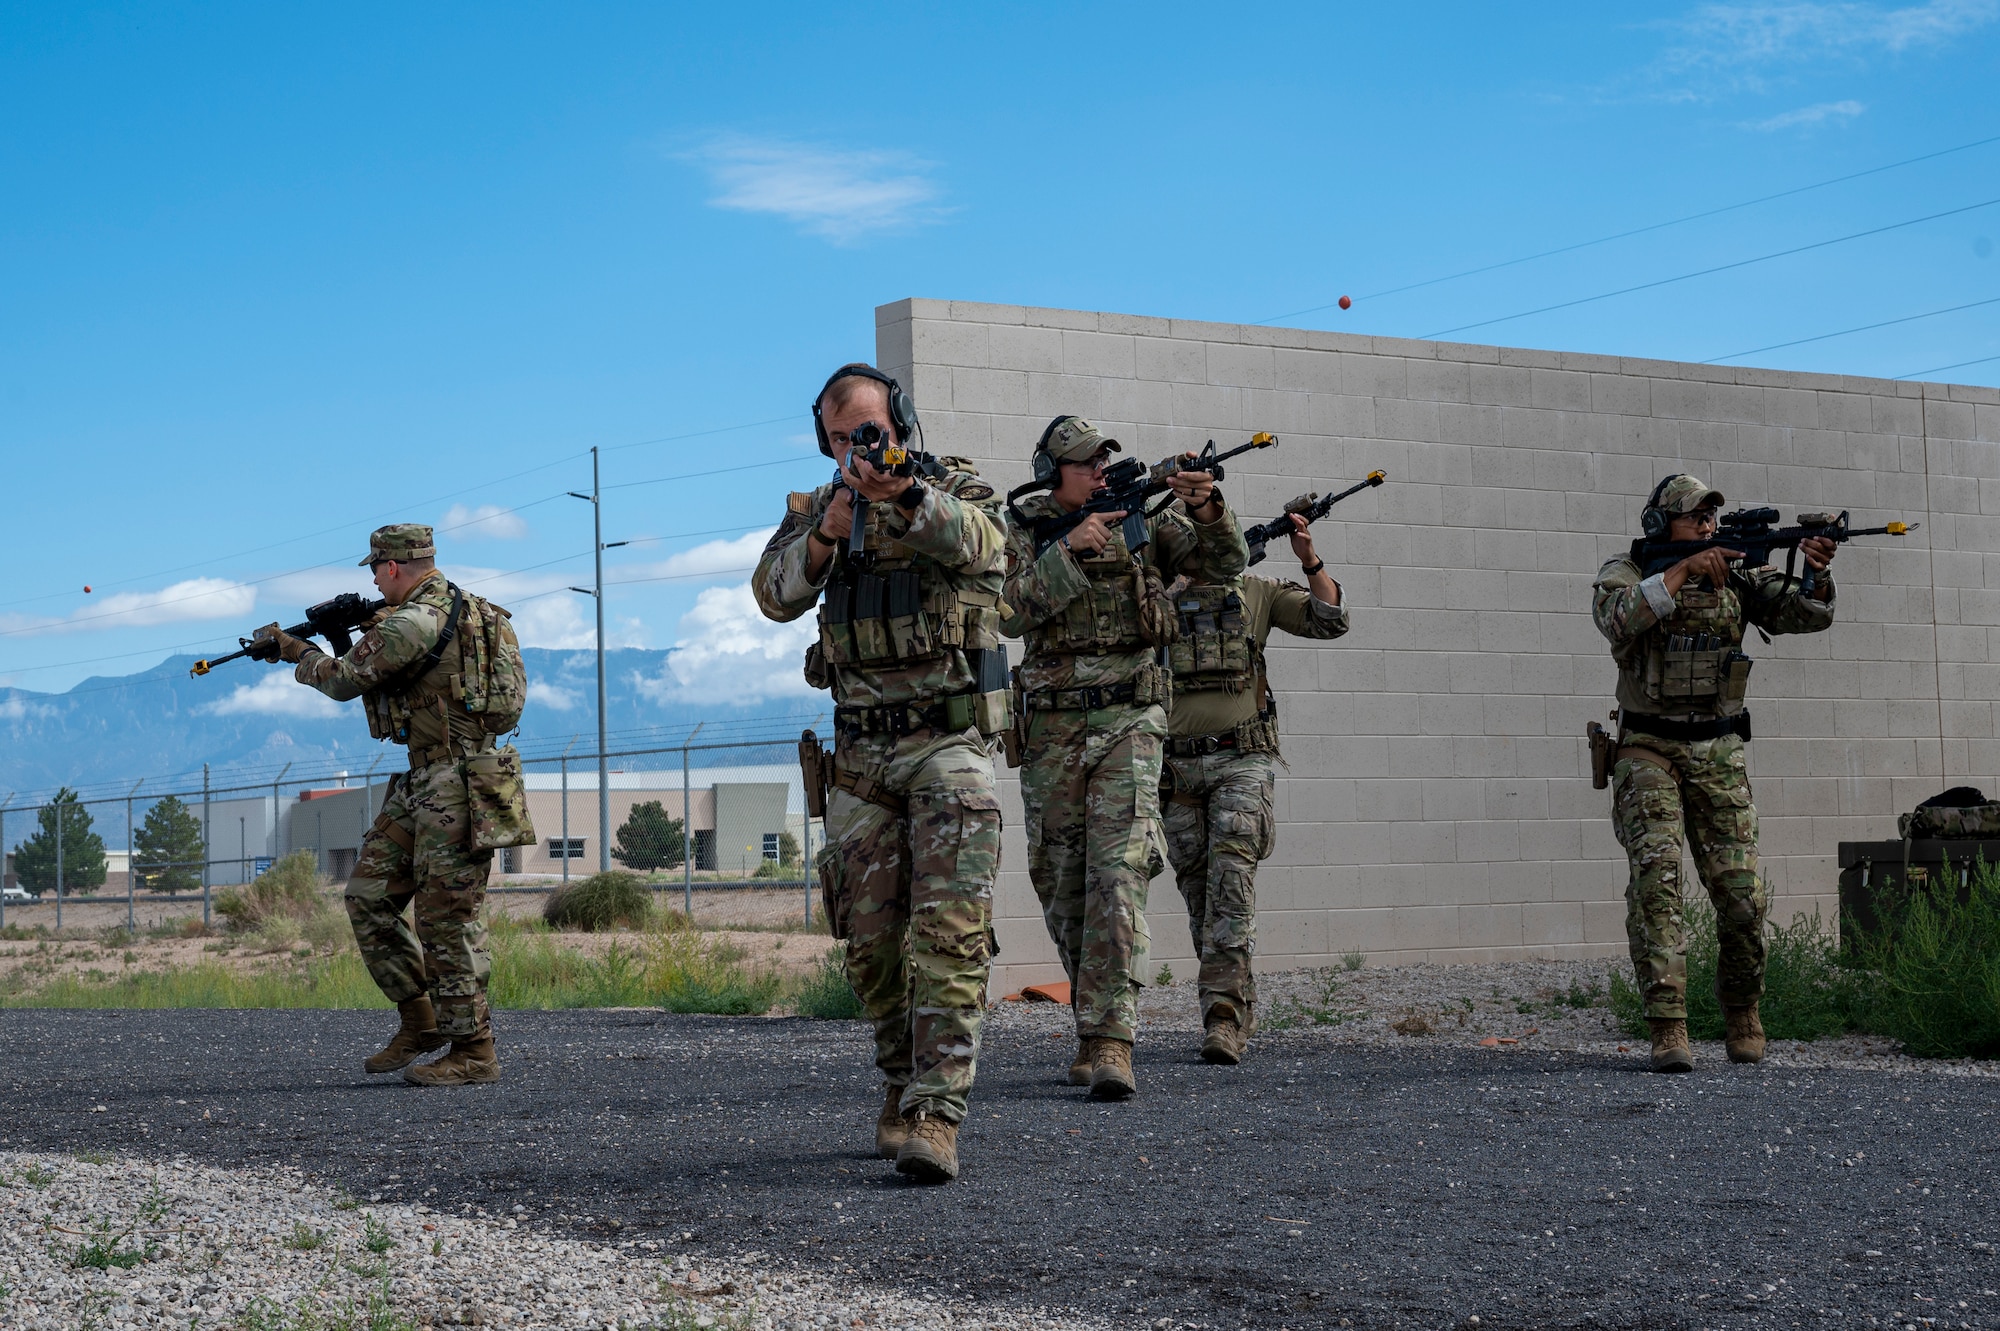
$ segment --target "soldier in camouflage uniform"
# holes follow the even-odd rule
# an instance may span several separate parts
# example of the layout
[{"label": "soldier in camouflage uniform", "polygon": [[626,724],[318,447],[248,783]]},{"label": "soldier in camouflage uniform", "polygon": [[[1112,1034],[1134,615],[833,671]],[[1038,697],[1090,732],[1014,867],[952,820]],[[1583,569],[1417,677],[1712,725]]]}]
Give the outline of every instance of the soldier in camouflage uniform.
[{"label": "soldier in camouflage uniform", "polygon": [[[994,492],[960,459],[945,459],[917,477],[881,471],[860,456],[853,439],[874,425],[892,444],[915,446],[915,406],[895,382],[866,364],[837,370],[813,403],[820,448],[841,467],[834,482],[794,495],[753,576],[753,593],[766,617],[788,623],[819,605],[819,637],[807,653],[807,680],[834,693],[836,750],[826,813],[827,844],[816,863],[833,935],[846,941],[846,973],[875,1028],[876,1063],[887,1083],[875,1134],[878,1152],[901,1172],[927,1182],[946,1182],[958,1175],[957,1131],[969,1107],[994,941],[990,922],[1001,829],[990,738],[1006,728],[1005,658],[998,634],[1002,535],[990,507]],[[850,550],[858,495],[865,500],[864,552]]]},{"label": "soldier in camouflage uniform", "polygon": [[[1693,1067],[1686,1026],[1686,974],[1681,843],[1688,841],[1717,917],[1720,951],[1717,990],[1727,1021],[1727,1052],[1733,1062],[1760,1060],[1765,1044],[1757,1007],[1763,985],[1768,890],[1758,871],[1757,822],[1744,757],[1751,726],[1743,704],[1751,661],[1740,650],[1748,624],[1770,633],[1823,632],[1833,621],[1834,587],[1828,568],[1838,545],[1814,538],[1799,547],[1818,584],[1808,593],[1773,567],[1731,568],[1729,551],[1708,549],[1648,577],[1637,562],[1643,542],[1599,570],[1592,612],[1618,666],[1616,759],[1611,771],[1615,832],[1630,861],[1627,926],[1631,953],[1652,1033],[1652,1067],[1657,1072],[1685,1072]],[[1648,539],[1699,540],[1712,538],[1724,497],[1691,475],[1665,477],[1649,499],[1643,522]]]},{"label": "soldier in camouflage uniform", "polygon": [[1201,1056],[1210,1063],[1238,1064],[1254,1026],[1255,985],[1252,964],[1255,934],[1254,874],[1275,845],[1274,772],[1279,746],[1275,700],[1267,681],[1264,645],[1273,626],[1305,639],[1333,639],[1350,628],[1339,587],[1318,557],[1304,518],[1293,513],[1291,544],[1310,586],[1247,574],[1225,581],[1191,579],[1173,588],[1180,638],[1168,649],[1174,689],[1162,799],[1168,851],[1187,910],[1199,971],[1198,981],[1204,1028]]},{"label": "soldier in camouflage uniform", "polygon": [[1136,1091],[1132,1052],[1149,943],[1144,913],[1150,878],[1162,870],[1158,800],[1171,681],[1159,658],[1177,629],[1164,584],[1182,572],[1217,581],[1231,579],[1246,567],[1248,552],[1240,527],[1207,474],[1187,471],[1171,477],[1176,501],[1147,523],[1148,542],[1136,553],[1127,546],[1120,514],[1092,514],[1059,539],[1041,543],[1036,527],[1078,510],[1099,486],[1108,455],[1121,447],[1082,417],[1063,416],[1051,422],[1036,448],[1035,482],[1051,492],[1009,504],[1005,630],[1026,640],[1020,669],[1022,786],[1031,875],[1049,931],[1070,978],[1079,1044],[1069,1077],[1099,1099],[1123,1099]]},{"label": "soldier in camouflage uniform", "polygon": [[[486,994],[490,966],[482,908],[495,845],[531,842],[518,756],[510,746],[498,749],[486,716],[468,709],[491,663],[481,659],[490,641],[518,672],[518,646],[502,610],[458,591],[436,570],[432,528],[418,524],[395,524],[375,530],[365,559],[388,605],[344,657],[336,658],[272,625],[258,632],[259,658],[296,663],[295,679],[338,701],[362,698],[373,736],[409,747],[410,771],[393,778],[380,815],[367,833],[344,899],[362,957],[379,989],[398,1006],[402,1024],[386,1048],[364,1062],[370,1074],[407,1069],[405,1079],[420,1086],[493,1082],[499,1077]],[[411,1067],[416,1058],[450,1043],[450,1052],[430,1064]],[[500,807],[513,826],[497,837],[491,822]],[[482,611],[492,618],[488,633],[477,624]],[[518,696],[503,729],[518,719]],[[404,914],[415,903],[414,931]],[[524,674],[512,686],[525,694]]]}]

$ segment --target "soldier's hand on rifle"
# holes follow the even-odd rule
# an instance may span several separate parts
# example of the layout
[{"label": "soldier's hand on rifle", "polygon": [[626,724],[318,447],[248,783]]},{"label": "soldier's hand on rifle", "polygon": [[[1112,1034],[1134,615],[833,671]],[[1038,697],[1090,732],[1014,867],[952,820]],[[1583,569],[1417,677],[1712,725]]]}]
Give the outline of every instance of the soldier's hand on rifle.
[{"label": "soldier's hand on rifle", "polygon": [[1106,513],[1092,512],[1063,538],[1063,542],[1075,555],[1096,554],[1105,548],[1111,538],[1113,530],[1127,514],[1123,510]]},{"label": "soldier's hand on rifle", "polygon": [[1341,604],[1341,586],[1327,573],[1324,560],[1317,556],[1306,518],[1302,514],[1291,513],[1286,515],[1292,526],[1290,541],[1293,552],[1300,562],[1301,571],[1305,573],[1311,593],[1325,604],[1337,606]]},{"label": "soldier's hand on rifle", "polygon": [[914,477],[900,476],[878,470],[859,455],[858,451],[851,451],[843,474],[847,485],[870,501],[893,501],[916,482]]},{"label": "soldier's hand on rifle", "polygon": [[1813,537],[1800,542],[1799,551],[1809,565],[1815,570],[1825,570],[1830,564],[1838,551],[1838,543],[1827,538]]},{"label": "soldier's hand on rifle", "polygon": [[296,664],[312,646],[309,642],[286,633],[275,622],[257,630],[249,650],[252,659],[268,662],[283,661]]},{"label": "soldier's hand on rifle", "polygon": [[846,540],[852,529],[854,511],[852,493],[847,489],[843,488],[836,491],[828,507],[819,520],[819,530],[839,543]]},{"label": "soldier's hand on rifle", "polygon": [[1196,471],[1182,471],[1173,474],[1167,479],[1177,498],[1183,501],[1192,512],[1208,507],[1214,490],[1214,478],[1207,473]]},{"label": "soldier's hand on rifle", "polygon": [[1669,595],[1677,596],[1686,583],[1698,577],[1706,578],[1711,587],[1721,589],[1729,575],[1728,561],[1743,558],[1742,552],[1728,549],[1712,548],[1690,556],[1665,571],[1662,577],[1665,588]]},{"label": "soldier's hand on rifle", "polygon": [[1305,518],[1299,513],[1286,514],[1292,527],[1290,538],[1291,547],[1302,567],[1309,567],[1318,561],[1315,551],[1315,545]]}]

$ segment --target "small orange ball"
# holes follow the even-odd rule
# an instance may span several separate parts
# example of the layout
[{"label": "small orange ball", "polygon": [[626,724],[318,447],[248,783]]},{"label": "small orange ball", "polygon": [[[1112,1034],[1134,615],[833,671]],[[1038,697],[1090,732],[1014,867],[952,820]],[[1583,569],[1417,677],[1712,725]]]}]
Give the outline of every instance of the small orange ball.
[{"label": "small orange ball", "polygon": [[1352,304],[1352,298],[1347,295],[1342,295],[1339,299],[1338,304],[1341,309],[1345,310],[1351,308]]},{"label": "small orange ball", "polygon": [[85,594],[90,594],[92,590],[91,586],[86,584],[83,589]]}]

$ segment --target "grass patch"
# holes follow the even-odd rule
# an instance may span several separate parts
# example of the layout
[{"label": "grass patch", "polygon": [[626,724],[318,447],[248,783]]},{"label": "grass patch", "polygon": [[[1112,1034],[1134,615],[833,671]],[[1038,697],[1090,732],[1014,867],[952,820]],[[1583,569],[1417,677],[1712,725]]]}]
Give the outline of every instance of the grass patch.
[{"label": "grass patch", "polygon": [[1906,1053],[1924,1057],[2000,1057],[2000,870],[1980,858],[1975,865],[1964,903],[1946,885],[1926,891],[1918,889],[1876,904],[1883,927],[1877,933],[1855,936],[1851,956],[1858,978],[1852,1003],[1859,1028],[1900,1041]]},{"label": "grass patch", "polygon": [[1264,1029],[1273,1031],[1311,1027],[1337,1026],[1362,1016],[1360,1012],[1342,1011],[1337,1007],[1341,986],[1336,972],[1329,968],[1315,971],[1305,977],[1313,988],[1305,997],[1288,997],[1277,1000],[1259,1025]]},{"label": "grass patch", "polygon": [[794,1010],[800,1016],[818,1019],[840,1020],[860,1018],[865,1011],[846,976],[843,963],[844,947],[837,945],[828,950],[798,984],[792,995]]},{"label": "grass patch", "polygon": [[382,1289],[371,1292],[364,1304],[358,1305],[348,1299],[328,1308],[312,1297],[289,1308],[264,1296],[252,1299],[235,1324],[242,1331],[416,1331],[415,1323],[393,1311],[386,1286]]},{"label": "grass patch", "polygon": [[653,1001],[673,1012],[754,1015],[769,1011],[781,992],[783,982],[774,972],[748,972],[743,965],[745,955],[741,949],[725,941],[705,938],[684,924],[654,933],[648,975],[655,996]]},{"label": "grass patch", "polygon": [[544,906],[543,920],[552,927],[593,932],[606,931],[617,927],[644,928],[652,919],[654,909],[650,891],[638,875],[620,871],[606,871],[560,887],[551,893]]}]

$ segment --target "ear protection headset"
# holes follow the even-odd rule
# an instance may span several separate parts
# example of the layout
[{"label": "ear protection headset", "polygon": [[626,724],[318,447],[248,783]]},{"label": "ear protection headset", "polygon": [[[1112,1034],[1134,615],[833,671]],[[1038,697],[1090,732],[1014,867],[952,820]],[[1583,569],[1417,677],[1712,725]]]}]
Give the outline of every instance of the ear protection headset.
[{"label": "ear protection headset", "polygon": [[822,404],[828,391],[840,380],[848,378],[863,378],[882,384],[888,391],[890,422],[900,444],[910,448],[920,432],[920,423],[914,403],[895,379],[864,363],[853,363],[836,370],[827,380],[813,401],[812,408],[816,436],[820,450],[827,457],[832,457],[831,443],[822,416]]},{"label": "ear protection headset", "polygon": [[1673,481],[1681,478],[1685,474],[1675,473],[1663,478],[1649,495],[1641,519],[1642,532],[1646,538],[1657,539],[1667,534],[1670,524],[1670,517],[1657,507],[1665,488]]},{"label": "ear protection headset", "polygon": [[1053,419],[1045,429],[1032,456],[1033,482],[1043,485],[1051,485],[1059,478],[1059,464],[1047,451],[1048,442],[1055,431],[1066,422],[1077,419],[1074,415],[1059,415]]}]

